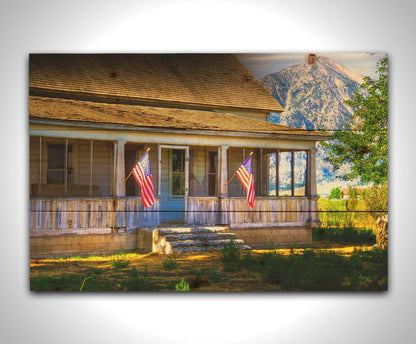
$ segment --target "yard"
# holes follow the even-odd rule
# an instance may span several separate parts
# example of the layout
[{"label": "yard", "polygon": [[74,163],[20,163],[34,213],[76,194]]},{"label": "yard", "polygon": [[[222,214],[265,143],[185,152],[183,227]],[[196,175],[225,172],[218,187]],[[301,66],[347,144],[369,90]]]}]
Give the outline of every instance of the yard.
[{"label": "yard", "polygon": [[387,250],[382,250],[373,246],[373,238],[368,234],[354,237],[354,230],[344,237],[336,231],[328,229],[323,236],[322,231],[314,230],[314,238],[322,241],[314,241],[314,245],[308,248],[286,248],[272,247],[262,250],[239,251],[231,244],[221,251],[183,254],[173,257],[153,253],[147,254],[129,253],[121,252],[115,255],[45,259],[30,260],[30,289],[34,291],[199,291],[248,291],[325,290],[387,290]]}]

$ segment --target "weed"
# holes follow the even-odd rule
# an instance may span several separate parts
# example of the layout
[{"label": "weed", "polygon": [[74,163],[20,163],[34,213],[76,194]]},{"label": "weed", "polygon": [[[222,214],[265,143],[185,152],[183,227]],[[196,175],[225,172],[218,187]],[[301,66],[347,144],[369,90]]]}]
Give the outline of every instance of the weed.
[{"label": "weed", "polygon": [[174,270],[175,269],[180,265],[179,263],[174,256],[169,256],[169,257],[164,260],[163,259],[162,265],[163,263],[163,268],[168,271]]},{"label": "weed", "polygon": [[104,273],[104,270],[99,268],[92,267],[91,269],[95,275],[96,274],[99,275]]},{"label": "weed", "polygon": [[119,271],[129,266],[130,262],[130,261],[127,260],[122,258],[116,258],[110,262],[111,265],[114,270],[115,271]]},{"label": "weed", "polygon": [[81,285],[80,290],[81,292],[83,289],[86,281],[92,277],[93,276],[88,276],[85,278],[84,279]]},{"label": "weed", "polygon": [[190,287],[188,283],[186,282],[184,278],[183,277],[179,283],[175,285],[175,291],[179,292],[190,291]]},{"label": "weed", "polygon": [[128,275],[132,278],[137,278],[139,275],[138,271],[136,267],[134,267],[130,269],[128,273]]},{"label": "weed", "polygon": [[240,259],[240,253],[233,240],[230,240],[229,244],[226,245],[222,250],[220,254],[220,260],[225,263],[238,263]]},{"label": "weed", "polygon": [[241,269],[241,265],[237,263],[229,263],[223,267],[223,271],[226,272],[239,272]]},{"label": "weed", "polygon": [[367,244],[374,245],[376,242],[376,237],[371,229],[357,229],[349,227],[341,228],[313,228],[312,231],[313,241],[327,241],[347,243],[360,244]]},{"label": "weed", "polygon": [[[196,276],[195,280],[199,279],[201,282],[206,281],[207,285],[209,281],[216,282],[214,283],[219,282],[223,280],[223,276],[219,273],[213,268],[208,268],[210,269],[204,269],[200,270],[192,269],[191,273]],[[192,288],[192,282],[191,284],[190,282],[191,286]]]}]

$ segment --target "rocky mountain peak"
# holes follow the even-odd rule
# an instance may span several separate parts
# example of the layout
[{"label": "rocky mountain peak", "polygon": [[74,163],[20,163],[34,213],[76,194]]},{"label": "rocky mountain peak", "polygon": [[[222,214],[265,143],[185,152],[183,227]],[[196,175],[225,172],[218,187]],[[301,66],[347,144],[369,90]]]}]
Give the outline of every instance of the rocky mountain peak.
[{"label": "rocky mountain peak", "polygon": [[341,128],[352,113],[352,109],[344,103],[345,99],[350,99],[355,89],[363,80],[361,76],[333,60],[324,56],[317,56],[312,63],[305,62],[285,69],[277,73],[268,74],[260,81],[279,102],[285,109],[284,113],[272,115],[273,122],[300,128],[311,129],[320,129],[335,130]]}]

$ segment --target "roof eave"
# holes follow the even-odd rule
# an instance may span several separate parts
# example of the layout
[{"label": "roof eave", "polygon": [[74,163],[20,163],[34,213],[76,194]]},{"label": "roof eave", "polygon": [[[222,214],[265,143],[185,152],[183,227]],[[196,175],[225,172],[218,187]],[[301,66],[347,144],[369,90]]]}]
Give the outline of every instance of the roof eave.
[{"label": "roof eave", "polygon": [[268,108],[229,106],[214,104],[206,104],[187,102],[161,100],[161,99],[131,97],[114,95],[101,94],[82,92],[77,92],[58,90],[54,90],[37,87],[29,87],[29,96],[37,96],[75,100],[91,101],[115,104],[138,105],[164,107],[181,108],[197,110],[206,110],[210,111],[217,110],[237,110],[239,111],[244,110],[256,112],[267,113],[274,112],[279,113],[284,111],[283,107]]},{"label": "roof eave", "polygon": [[329,140],[331,136],[330,134],[322,133],[318,133],[315,135],[309,133],[306,135],[296,132],[290,134],[284,133],[277,133],[257,132],[218,130],[190,129],[178,128],[156,127],[144,127],[132,125],[103,123],[97,124],[88,122],[66,121],[54,121],[36,118],[36,117],[29,118],[29,123],[38,124],[48,124],[52,125],[100,129],[109,130],[116,130],[153,131],[169,133],[173,133],[205,135],[209,135],[211,136],[221,134],[222,136],[270,138],[296,140],[323,141]]}]

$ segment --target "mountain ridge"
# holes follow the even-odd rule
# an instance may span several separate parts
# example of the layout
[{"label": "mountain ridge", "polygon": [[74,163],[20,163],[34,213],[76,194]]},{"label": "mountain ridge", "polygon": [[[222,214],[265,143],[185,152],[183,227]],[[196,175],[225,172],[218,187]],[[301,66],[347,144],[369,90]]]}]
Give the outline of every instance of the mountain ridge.
[{"label": "mountain ridge", "polygon": [[[363,81],[363,77],[357,73],[350,70],[336,61],[324,56],[318,56],[312,64],[306,62],[289,67],[279,72],[269,74],[258,80],[285,109],[282,113],[271,113],[270,122],[303,129],[332,131],[342,129],[345,123],[353,115],[353,110],[344,100],[351,99],[356,89]],[[324,195],[329,194],[330,188],[337,186],[357,185],[359,181],[351,182],[344,182],[338,179],[330,164],[325,162],[326,151],[318,144],[317,157],[317,171],[318,193]]]}]

